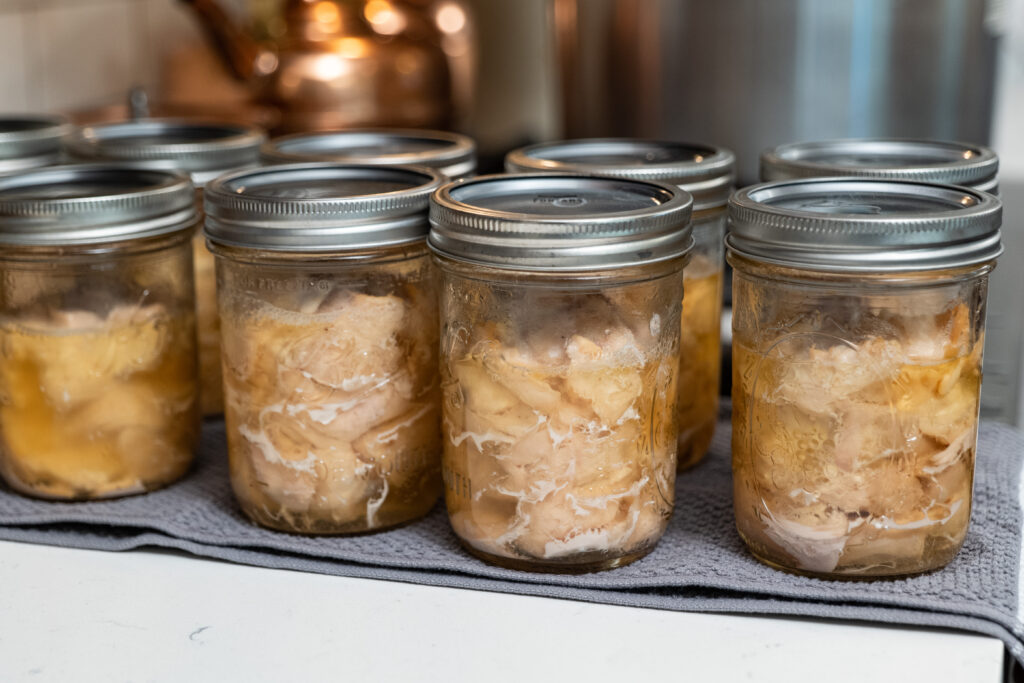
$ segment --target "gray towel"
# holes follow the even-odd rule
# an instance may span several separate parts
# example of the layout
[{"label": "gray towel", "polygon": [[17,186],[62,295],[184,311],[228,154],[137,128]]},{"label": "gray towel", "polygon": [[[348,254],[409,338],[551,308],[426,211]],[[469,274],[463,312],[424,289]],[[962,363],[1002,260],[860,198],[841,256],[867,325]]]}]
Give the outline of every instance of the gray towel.
[{"label": "gray towel", "polygon": [[53,503],[27,499],[0,488],[0,539],[105,550],[127,550],[142,547],[174,548],[200,556],[266,567],[675,610],[803,616],[961,629],[1000,638],[1015,658],[1024,664],[1024,640],[1019,583],[1022,544],[1021,473],[1024,433],[1002,425],[984,424],[980,431],[974,514],[965,547],[951,565],[936,573],[904,579],[869,582],[826,581],[789,575],[766,568],[747,554],[733,527],[728,422],[722,421],[707,461],[678,479],[676,511],[668,530],[655,552],[630,566],[606,572],[572,576],[525,573],[492,567],[461,551],[440,505],[424,520],[388,532],[352,537],[305,537],[264,530],[247,521],[235,505],[228,480],[222,422],[206,422],[197,466],[183,482],[145,496],[90,503]]}]

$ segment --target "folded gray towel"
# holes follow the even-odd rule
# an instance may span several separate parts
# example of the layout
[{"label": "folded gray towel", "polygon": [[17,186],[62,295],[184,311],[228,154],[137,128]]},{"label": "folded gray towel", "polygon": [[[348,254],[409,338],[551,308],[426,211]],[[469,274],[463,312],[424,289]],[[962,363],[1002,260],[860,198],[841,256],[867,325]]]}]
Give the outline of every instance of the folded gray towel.
[{"label": "folded gray towel", "polygon": [[1019,578],[1022,556],[1021,457],[1024,452],[1024,433],[998,424],[981,425],[973,516],[965,547],[949,567],[922,577],[871,582],[828,581],[784,574],[761,565],[748,554],[733,527],[728,422],[722,421],[707,461],[678,479],[676,511],[667,532],[654,553],[622,569],[586,575],[557,575],[516,572],[488,565],[462,552],[440,505],[423,520],[389,532],[352,537],[305,537],[264,530],[249,522],[235,506],[228,479],[222,422],[206,422],[197,466],[183,482],[145,496],[89,503],[54,503],[27,499],[0,488],[0,539],[105,550],[163,547],[244,564],[312,572],[573,599],[612,604],[689,611],[789,615],[961,629],[1001,638],[1015,658],[1024,664],[1024,629]]}]

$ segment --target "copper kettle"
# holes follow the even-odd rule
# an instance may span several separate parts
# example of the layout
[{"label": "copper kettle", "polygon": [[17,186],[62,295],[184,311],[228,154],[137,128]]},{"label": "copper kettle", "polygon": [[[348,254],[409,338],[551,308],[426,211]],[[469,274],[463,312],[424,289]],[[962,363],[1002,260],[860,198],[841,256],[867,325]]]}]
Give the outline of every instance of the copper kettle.
[{"label": "copper kettle", "polygon": [[[251,85],[256,101],[277,108],[279,115],[278,133],[369,126],[448,128],[452,122],[452,77],[443,45],[445,25],[434,20],[440,14],[430,12],[432,2],[419,0],[285,0],[282,11],[284,31],[274,44],[260,43],[236,24],[215,0],[181,0],[192,7],[234,75]],[[464,13],[459,4],[445,0],[444,10],[448,11],[448,29],[452,23],[451,6]]]}]

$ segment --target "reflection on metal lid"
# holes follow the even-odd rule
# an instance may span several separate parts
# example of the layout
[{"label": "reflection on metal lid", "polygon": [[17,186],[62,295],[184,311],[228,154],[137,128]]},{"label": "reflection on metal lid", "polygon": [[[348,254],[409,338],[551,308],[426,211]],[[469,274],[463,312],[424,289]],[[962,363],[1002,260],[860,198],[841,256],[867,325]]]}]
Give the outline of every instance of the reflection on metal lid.
[{"label": "reflection on metal lid", "polygon": [[237,172],[220,177],[208,185],[205,192],[206,234],[214,243],[267,250],[323,252],[377,247],[422,240],[428,232],[427,212],[429,197],[444,181],[439,173],[426,168],[365,166],[333,163],[281,165]]},{"label": "reflection on metal lid", "polygon": [[690,222],[693,200],[687,193],[670,185],[635,180],[574,175],[538,174],[484,176],[443,186],[432,198],[430,216],[432,228],[428,242],[436,252],[455,259],[509,269],[570,270],[615,268],[676,258],[685,255],[692,246]]},{"label": "reflection on metal lid", "polygon": [[999,200],[990,194],[970,188],[927,183],[839,177],[782,181],[751,186],[735,193],[729,204],[730,233],[726,243],[733,252],[764,262],[827,271],[921,271],[980,264],[996,258],[1002,251],[1000,232],[1002,210]]},{"label": "reflection on metal lid", "polygon": [[328,161],[381,166],[408,165],[424,166],[440,171],[450,178],[459,178],[473,175],[476,167],[476,150],[474,141],[466,136],[444,131],[389,129],[357,129],[353,130],[294,134],[274,139],[264,145],[261,152],[262,159],[268,163],[275,163]]},{"label": "reflection on metal lid", "polygon": [[606,138],[594,138],[537,144],[512,151],[506,156],[505,165],[508,172],[523,172],[540,171],[584,174],[666,182],[676,185],[693,195],[696,211],[722,206],[726,203],[735,181],[735,157],[729,150],[705,145],[665,141]]},{"label": "reflection on metal lid", "polygon": [[186,176],[165,171],[148,170],[109,164],[58,166],[0,177],[0,245],[67,245],[94,244],[157,236],[174,232],[193,225],[197,218],[193,186]]},{"label": "reflection on metal lid", "polygon": [[58,163],[64,140],[71,128],[63,118],[52,116],[0,116],[0,173],[40,167]]},{"label": "reflection on metal lid", "polygon": [[982,146],[964,143],[924,140],[879,138],[875,139],[853,139],[804,142],[782,145],[761,154],[761,179],[766,181],[829,176],[854,176],[963,185],[990,192],[997,189],[998,157],[992,150]]},{"label": "reflection on metal lid", "polygon": [[138,162],[144,168],[174,170],[190,174],[195,184],[201,186],[216,176],[233,169],[255,165],[258,161],[259,148],[266,138],[263,132],[255,128],[227,123],[166,119],[143,120],[131,121],[82,127],[69,138],[68,145],[71,154],[78,159],[99,161]]}]

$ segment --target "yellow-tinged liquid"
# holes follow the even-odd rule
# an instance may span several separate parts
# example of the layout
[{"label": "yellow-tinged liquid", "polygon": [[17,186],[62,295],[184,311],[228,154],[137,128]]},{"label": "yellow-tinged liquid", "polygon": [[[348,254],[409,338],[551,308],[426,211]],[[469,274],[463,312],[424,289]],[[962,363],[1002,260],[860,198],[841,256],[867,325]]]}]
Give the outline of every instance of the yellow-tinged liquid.
[{"label": "yellow-tinged liquid", "polygon": [[203,415],[217,415],[223,412],[223,388],[220,349],[220,323],[217,307],[215,259],[206,246],[204,236],[200,233],[194,237],[192,245],[195,277],[195,288],[197,319],[197,339],[198,343],[201,411]]},{"label": "yellow-tinged liquid", "polygon": [[946,565],[957,552],[965,537],[970,516],[980,377],[981,342],[967,343],[965,306],[939,317],[934,329],[952,335],[937,358],[915,358],[910,340],[868,337],[857,342],[842,342],[825,334],[804,333],[777,342],[766,355],[753,350],[744,338],[734,338],[733,462],[735,511],[738,528],[754,555],[770,564],[806,574],[856,577],[918,573]]},{"label": "yellow-tinged liquid", "polygon": [[721,308],[723,274],[719,271],[708,275],[686,279],[681,320],[680,354],[677,404],[679,431],[678,469],[682,470],[693,466],[705,456],[713,437],[717,418],[719,385],[721,366]]},{"label": "yellow-tinged liquid", "polygon": [[164,486],[183,475],[191,463],[198,433],[194,347],[189,341],[195,323],[189,318],[173,318],[160,306],[115,309],[105,320],[81,311],[66,314],[58,321],[0,323],[0,437],[2,444],[0,471],[9,485],[24,493],[52,498],[85,499],[138,493]]}]

